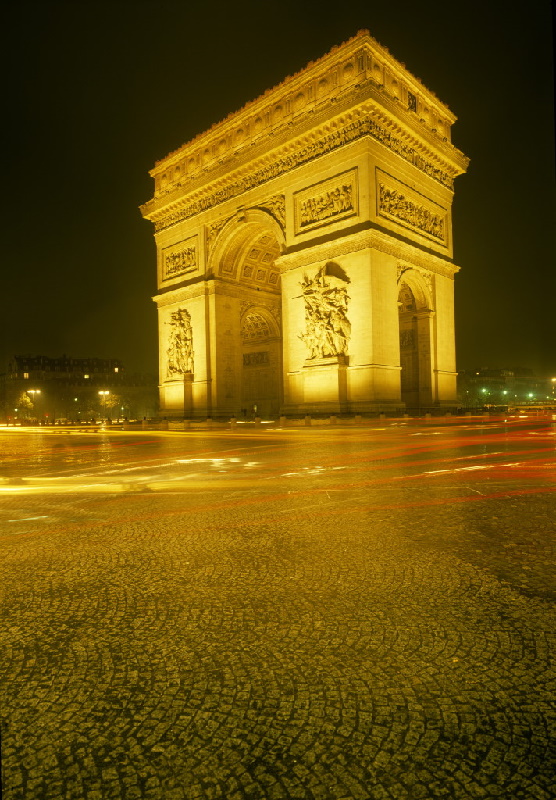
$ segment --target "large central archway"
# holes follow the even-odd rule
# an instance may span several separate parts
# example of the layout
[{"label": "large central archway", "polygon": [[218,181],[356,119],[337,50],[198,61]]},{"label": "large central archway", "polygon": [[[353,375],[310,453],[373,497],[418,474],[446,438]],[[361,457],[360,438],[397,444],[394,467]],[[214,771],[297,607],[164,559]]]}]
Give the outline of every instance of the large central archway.
[{"label": "large central archway", "polygon": [[282,401],[282,363],[281,288],[280,275],[275,263],[283,247],[281,232],[267,213],[255,209],[247,212],[240,218],[235,218],[221,231],[210,263],[217,282],[216,324],[217,340],[216,361],[224,368],[225,386],[218,391],[217,409],[248,419],[258,416],[275,417],[279,414]]}]

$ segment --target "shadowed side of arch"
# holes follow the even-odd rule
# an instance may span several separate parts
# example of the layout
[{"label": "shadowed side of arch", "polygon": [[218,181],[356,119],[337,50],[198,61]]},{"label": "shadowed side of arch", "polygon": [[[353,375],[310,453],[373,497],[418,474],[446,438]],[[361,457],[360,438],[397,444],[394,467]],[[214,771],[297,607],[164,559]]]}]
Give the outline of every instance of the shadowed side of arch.
[{"label": "shadowed side of arch", "polygon": [[431,352],[432,324],[434,313],[432,309],[431,293],[421,275],[416,270],[406,270],[401,277],[398,296],[401,379],[401,398],[408,409],[421,409],[430,407],[433,403]]}]

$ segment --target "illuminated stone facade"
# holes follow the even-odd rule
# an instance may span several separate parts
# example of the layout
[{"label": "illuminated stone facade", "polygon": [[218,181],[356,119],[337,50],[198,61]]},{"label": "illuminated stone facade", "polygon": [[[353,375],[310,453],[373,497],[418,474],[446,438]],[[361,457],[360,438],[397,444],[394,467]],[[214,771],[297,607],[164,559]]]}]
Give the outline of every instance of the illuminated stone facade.
[{"label": "illuminated stone facade", "polygon": [[161,410],[168,415],[240,415],[316,412],[355,412],[453,405],[456,401],[453,290],[456,267],[452,260],[451,210],[454,178],[465,171],[468,159],[450,143],[450,127],[456,119],[449,109],[364,31],[160,161],[152,171],[156,194],[140,210],[154,224],[158,258],[158,292]]}]

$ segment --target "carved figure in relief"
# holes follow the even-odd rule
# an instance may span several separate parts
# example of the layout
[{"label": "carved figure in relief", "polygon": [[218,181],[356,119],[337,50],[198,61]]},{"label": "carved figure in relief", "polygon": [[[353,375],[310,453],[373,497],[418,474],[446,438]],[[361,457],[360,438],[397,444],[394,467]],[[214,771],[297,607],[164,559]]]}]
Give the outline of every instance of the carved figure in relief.
[{"label": "carved figure in relief", "polygon": [[285,199],[284,195],[276,195],[260,202],[260,207],[269,211],[275,218],[284,230],[286,222],[285,211]]},{"label": "carved figure in relief", "polygon": [[351,325],[347,317],[347,310],[349,298],[346,285],[348,281],[347,276],[344,278],[327,271],[329,265],[324,265],[311,280],[306,275],[301,283],[302,295],[305,301],[305,315],[306,331],[299,337],[304,341],[310,352],[310,359],[321,358],[346,354],[351,331]]},{"label": "carved figure in relief", "polygon": [[180,377],[185,374],[193,372],[193,338],[190,313],[185,309],[179,309],[171,314],[170,329],[169,346],[167,350],[167,372],[168,378],[175,378]]},{"label": "carved figure in relief", "polygon": [[248,175],[208,196],[194,202],[182,209],[166,214],[154,221],[157,232],[177,222],[188,218],[241,194],[249,189],[262,184],[297,167],[360,138],[369,135],[393,151],[447,188],[453,188],[453,177],[427,161],[411,147],[384,129],[373,120],[367,118],[351,122],[343,128],[303,147],[298,151],[275,161],[270,165],[258,170],[251,171]]},{"label": "carved figure in relief", "polygon": [[385,212],[443,241],[444,241],[444,221],[442,217],[434,214],[427,209],[416,204],[394,189],[390,189],[380,183],[380,210]]},{"label": "carved figure in relief", "polygon": [[165,276],[169,277],[176,274],[190,270],[195,269],[196,265],[196,248],[194,246],[178,251],[166,254],[165,259]]},{"label": "carved figure in relief", "polygon": [[306,199],[300,203],[300,228],[336,215],[353,210],[353,188],[351,184],[345,184],[320,195]]}]

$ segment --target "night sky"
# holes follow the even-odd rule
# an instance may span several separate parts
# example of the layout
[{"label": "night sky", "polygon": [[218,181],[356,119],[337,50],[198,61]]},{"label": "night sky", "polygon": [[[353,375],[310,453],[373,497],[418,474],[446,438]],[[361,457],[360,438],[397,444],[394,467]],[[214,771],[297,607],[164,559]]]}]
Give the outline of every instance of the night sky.
[{"label": "night sky", "polygon": [[554,133],[551,4],[545,0],[518,4],[500,0],[425,2],[354,0],[333,3],[304,0],[214,2],[14,2],[4,22],[5,132],[3,240],[3,335],[0,370],[9,355],[26,353],[121,358],[129,371],[157,372],[155,252],[152,224],[142,218],[137,207],[153,195],[149,169],[165,155],[365,27],[459,116],[453,128],[453,142],[471,158],[469,172],[455,181],[454,226],[455,262],[462,268],[456,280],[457,368],[525,366],[545,375],[556,375],[556,286]]}]

